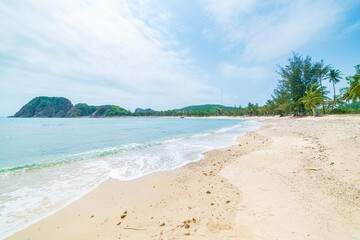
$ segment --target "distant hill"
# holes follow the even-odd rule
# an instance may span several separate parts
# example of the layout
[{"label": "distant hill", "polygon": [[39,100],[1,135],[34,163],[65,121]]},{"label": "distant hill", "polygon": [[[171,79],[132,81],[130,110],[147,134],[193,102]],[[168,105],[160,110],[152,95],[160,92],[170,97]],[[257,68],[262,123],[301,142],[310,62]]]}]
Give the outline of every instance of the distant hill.
[{"label": "distant hill", "polygon": [[63,97],[43,97],[37,97],[33,99],[28,103],[21,108],[13,117],[46,117],[50,118],[55,117],[102,117],[125,116],[130,116],[133,114],[131,112],[121,107],[114,105],[91,106],[84,103],[78,103],[74,107],[71,101]]},{"label": "distant hill", "polygon": [[98,107],[97,107],[96,111],[92,113],[91,117],[106,117],[123,116],[131,116],[132,114],[130,111],[126,110],[125,109],[115,105],[103,105]]},{"label": "distant hill", "polygon": [[148,112],[153,111],[155,110],[149,108],[145,109],[140,108],[136,108],[135,112],[134,113]]},{"label": "distant hill", "polygon": [[174,110],[177,111],[183,112],[185,111],[189,113],[194,113],[198,111],[204,112],[208,111],[208,112],[212,113],[220,111],[233,110],[234,108],[221,105],[211,104],[206,104],[204,105],[194,105],[185,107],[180,109],[178,109]]},{"label": "distant hill", "polygon": [[14,117],[65,117],[68,113],[68,112],[73,106],[70,100],[63,97],[50,97],[40,96],[42,97],[37,97],[33,99],[28,103],[21,108],[17,113],[15,113]]}]

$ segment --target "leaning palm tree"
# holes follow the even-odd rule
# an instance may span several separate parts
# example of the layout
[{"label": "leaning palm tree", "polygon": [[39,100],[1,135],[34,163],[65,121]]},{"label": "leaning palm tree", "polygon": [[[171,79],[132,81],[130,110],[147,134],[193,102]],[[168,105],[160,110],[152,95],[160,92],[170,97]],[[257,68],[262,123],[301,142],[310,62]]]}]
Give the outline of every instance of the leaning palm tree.
[{"label": "leaning palm tree", "polygon": [[311,83],[313,84],[308,84],[306,88],[305,94],[302,98],[298,99],[304,104],[305,108],[305,109],[312,110],[313,116],[317,116],[316,110],[315,110],[318,105],[323,104],[325,103],[325,99],[324,88],[322,87],[317,83]]},{"label": "leaning palm tree", "polygon": [[328,81],[333,84],[334,93],[333,102],[333,107],[337,107],[336,106],[335,97],[336,99],[335,84],[339,82],[340,82],[341,76],[342,75],[340,71],[339,70],[331,69],[330,70],[327,76],[326,75],[326,79],[330,80]]},{"label": "leaning palm tree", "polygon": [[349,86],[345,87],[340,90],[342,97],[342,99],[346,101],[348,103],[352,102],[356,102],[359,98],[360,101],[360,81],[348,81]]},{"label": "leaning palm tree", "polygon": [[355,102],[358,100],[360,100],[360,79],[357,79],[359,80],[353,82],[350,86],[349,96],[352,101]]},{"label": "leaning palm tree", "polygon": [[346,80],[348,81],[349,85],[349,87],[344,88],[344,98],[347,100],[352,100],[354,103],[358,98],[360,101],[360,64],[356,66],[355,65],[356,72],[354,76],[347,77]]},{"label": "leaning palm tree", "polygon": [[345,87],[340,89],[340,93],[342,97],[343,100],[347,102],[345,103],[349,103],[351,98],[349,94],[350,94],[350,90],[351,84],[352,83],[348,78],[348,76],[346,79],[349,85],[350,86]]}]

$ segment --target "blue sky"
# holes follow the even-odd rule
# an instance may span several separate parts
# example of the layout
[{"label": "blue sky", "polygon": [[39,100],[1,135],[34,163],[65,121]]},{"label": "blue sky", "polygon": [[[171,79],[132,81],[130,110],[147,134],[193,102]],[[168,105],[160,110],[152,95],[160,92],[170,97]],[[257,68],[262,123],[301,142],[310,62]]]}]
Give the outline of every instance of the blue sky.
[{"label": "blue sky", "polygon": [[[309,55],[315,61],[323,60],[343,72],[344,76],[352,75],[356,64],[360,64],[360,2],[356,0],[337,1],[333,0],[275,0],[271,1],[249,0],[195,0],[191,1],[115,0],[86,0],[70,1],[34,0],[15,1],[5,0],[0,2],[0,115],[12,115],[23,105],[35,96],[63,96],[69,98],[73,103],[84,102],[95,105],[106,104],[115,104],[131,110],[140,107],[161,110],[182,107],[188,105],[221,102],[221,91],[223,95],[223,104],[232,106],[240,104],[244,106],[249,102],[262,104],[270,98],[277,81],[277,65],[285,65],[293,50],[304,56]],[[345,79],[338,87],[345,85]]]}]

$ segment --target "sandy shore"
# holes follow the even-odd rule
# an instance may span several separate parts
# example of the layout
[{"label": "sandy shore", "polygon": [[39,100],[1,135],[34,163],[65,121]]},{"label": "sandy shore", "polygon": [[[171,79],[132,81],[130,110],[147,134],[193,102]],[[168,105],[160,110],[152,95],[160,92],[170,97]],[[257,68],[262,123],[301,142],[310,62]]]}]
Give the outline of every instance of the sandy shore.
[{"label": "sandy shore", "polygon": [[330,116],[314,118],[255,118],[265,123],[261,130],[239,137],[237,145],[225,149],[215,150],[204,154],[205,158],[198,162],[189,164],[179,169],[153,174],[133,181],[125,182],[109,179],[87,195],[65,208],[50,216],[13,235],[8,239],[183,239],[317,239],[360,239],[360,116]]}]

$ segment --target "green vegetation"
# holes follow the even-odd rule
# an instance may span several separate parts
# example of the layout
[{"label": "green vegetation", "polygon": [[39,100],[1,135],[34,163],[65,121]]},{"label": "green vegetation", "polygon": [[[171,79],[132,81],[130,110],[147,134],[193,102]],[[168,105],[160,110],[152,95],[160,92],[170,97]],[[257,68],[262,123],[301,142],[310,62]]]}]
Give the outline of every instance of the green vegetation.
[{"label": "green vegetation", "polygon": [[200,117],[209,116],[230,115],[237,108],[231,107],[230,107],[219,105],[207,104],[205,105],[198,105],[190,106],[179,109],[170,110],[162,111],[156,111],[151,109],[147,109],[139,111],[135,111],[135,113],[133,113],[133,116],[198,116]]},{"label": "green vegetation", "polygon": [[334,114],[360,114],[360,102],[354,102],[350,103],[344,103],[338,106],[340,107],[337,108],[332,110],[331,113]]},{"label": "green vegetation", "polygon": [[[325,65],[323,61],[315,63],[313,63],[310,57],[303,58],[294,52],[293,56],[289,59],[289,63],[284,67],[280,67],[278,72],[280,76],[277,87],[274,91],[273,99],[260,108],[268,109],[270,103],[273,110],[275,106],[275,113],[282,115],[307,115],[310,110],[314,116],[318,115],[319,109],[319,105],[322,105],[322,114],[360,113],[357,109],[350,107],[349,103],[350,99],[354,103],[360,99],[360,65],[355,66],[356,72],[354,76],[350,76],[346,78],[349,86],[340,90],[340,95],[336,95],[335,84],[339,83],[342,78],[340,70],[333,69],[332,65]],[[328,79],[332,84],[334,93],[332,99],[327,97],[328,93],[322,83],[323,79]]]},{"label": "green vegetation", "polygon": [[342,89],[341,90],[341,91],[343,94],[345,100],[348,101],[352,100],[354,102],[360,100],[360,64],[356,66],[355,67],[356,72],[354,76],[350,76],[346,78],[347,82],[349,85],[349,86]]},{"label": "green vegetation", "polygon": [[42,97],[37,97],[33,99],[28,103],[21,108],[13,117],[66,117],[67,113],[73,106],[69,100],[63,97],[50,97],[40,96]]},{"label": "green vegetation", "polygon": [[95,117],[106,117],[123,116],[131,116],[132,114],[131,112],[120,107],[115,105],[102,105],[104,106],[99,106],[93,114],[92,116]]},{"label": "green vegetation", "polygon": [[278,73],[281,78],[278,82],[277,87],[274,92],[274,99],[277,105],[281,115],[286,114],[292,113],[295,115],[305,115],[305,108],[303,102],[299,99],[304,97],[307,86],[312,84],[318,81],[317,76],[318,76],[317,71],[316,65],[311,62],[311,58],[307,57],[304,59],[300,56],[294,53],[292,57],[289,60],[289,64],[284,67],[279,67]]},{"label": "green vegetation", "polygon": [[133,114],[131,112],[120,107],[115,105],[90,106],[84,103],[79,103],[74,106],[71,110],[67,116],[68,117],[87,117],[85,116],[92,117],[106,117],[125,116],[129,116]]},{"label": "green vegetation", "polygon": [[302,98],[298,99],[304,104],[305,109],[312,110],[313,116],[317,116],[317,114],[315,110],[316,107],[321,104],[324,104],[324,87],[319,87],[321,86],[317,83],[312,83],[311,85],[307,85],[307,91],[306,89],[305,94]]},{"label": "green vegetation", "polygon": [[95,106],[90,106],[84,103],[78,103],[72,108],[68,114],[68,117],[81,117],[90,116],[96,111],[97,107]]},{"label": "green vegetation", "polygon": [[230,111],[234,109],[233,107],[228,107],[221,105],[205,104],[207,105],[198,105],[190,106],[179,109],[178,109],[175,111],[183,112],[191,114],[195,114],[196,113],[200,114],[200,112],[207,114],[213,115],[214,114],[220,114],[226,111]]},{"label": "green vegetation", "polygon": [[55,106],[60,105],[64,102],[69,100],[63,97],[50,97],[40,96],[42,97],[37,97],[31,100],[28,104],[28,109],[35,112],[37,107],[42,109],[48,106],[48,105],[52,105]]}]

